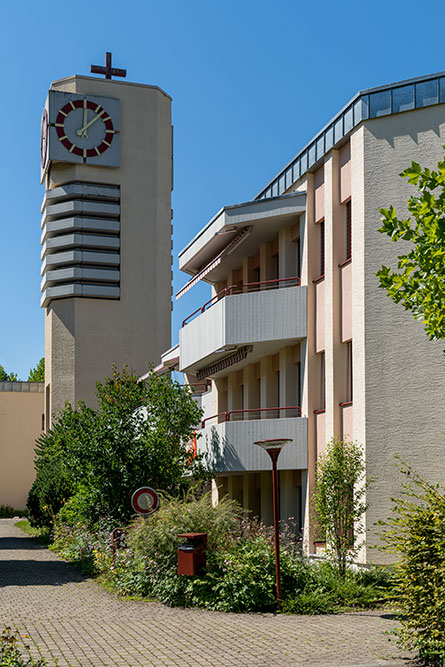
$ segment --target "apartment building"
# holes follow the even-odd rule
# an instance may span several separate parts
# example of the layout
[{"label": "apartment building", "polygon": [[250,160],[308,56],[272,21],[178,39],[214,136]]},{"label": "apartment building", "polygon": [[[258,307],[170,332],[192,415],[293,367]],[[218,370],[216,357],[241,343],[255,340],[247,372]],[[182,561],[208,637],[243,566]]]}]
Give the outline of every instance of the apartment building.
[{"label": "apartment building", "polygon": [[421,324],[387,297],[374,274],[383,263],[394,267],[401,248],[377,232],[381,224],[378,207],[394,205],[400,215],[407,215],[406,202],[415,189],[398,176],[413,160],[432,168],[443,155],[445,140],[445,72],[359,92],[252,201],[223,207],[179,254],[180,269],[192,276],[177,298],[202,279],[211,285],[211,296],[183,322],[177,346],[163,355],[163,366],[179,368],[195,388],[205,412],[197,442],[215,471],[214,498],[228,494],[267,522],[272,522],[270,458],[253,441],[270,438],[292,438],[279,457],[281,518],[293,517],[303,532],[307,550],[313,551],[314,536],[310,508],[317,459],[331,437],[351,438],[361,443],[365,449],[367,474],[373,481],[366,495],[369,505],[365,518],[365,544],[360,557],[367,562],[381,562],[382,556],[372,548],[378,541],[377,521],[390,515],[391,499],[400,489],[400,475],[393,460],[396,452],[405,456],[429,481],[437,482],[445,479],[444,430],[445,361],[441,343],[429,342]]}]

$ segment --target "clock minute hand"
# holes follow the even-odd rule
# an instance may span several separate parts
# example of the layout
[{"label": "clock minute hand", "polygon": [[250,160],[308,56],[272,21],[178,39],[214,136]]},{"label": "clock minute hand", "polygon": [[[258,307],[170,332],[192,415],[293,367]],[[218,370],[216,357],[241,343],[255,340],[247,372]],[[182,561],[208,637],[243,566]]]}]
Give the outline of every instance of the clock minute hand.
[{"label": "clock minute hand", "polygon": [[96,115],[96,116],[76,132],[78,136],[80,136],[84,135],[85,131],[95,122],[99,119],[104,112],[102,110],[101,114]]}]

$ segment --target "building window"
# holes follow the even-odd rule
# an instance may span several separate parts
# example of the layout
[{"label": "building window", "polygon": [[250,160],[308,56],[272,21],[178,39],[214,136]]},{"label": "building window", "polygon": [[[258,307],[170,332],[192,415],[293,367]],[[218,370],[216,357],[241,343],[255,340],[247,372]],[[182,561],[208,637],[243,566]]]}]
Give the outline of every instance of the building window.
[{"label": "building window", "polygon": [[325,353],[321,351],[320,356],[320,409],[325,411],[326,404],[325,381]]},{"label": "building window", "polygon": [[352,341],[348,341],[346,345],[347,345],[347,366],[346,371],[347,375],[346,380],[346,402],[352,402],[353,398],[353,383],[352,350]]},{"label": "building window", "polygon": [[352,258],[352,212],[351,201],[346,202],[346,261],[351,260]]},{"label": "building window", "polygon": [[325,272],[325,225],[324,220],[319,223],[320,233],[320,277],[324,276]]}]

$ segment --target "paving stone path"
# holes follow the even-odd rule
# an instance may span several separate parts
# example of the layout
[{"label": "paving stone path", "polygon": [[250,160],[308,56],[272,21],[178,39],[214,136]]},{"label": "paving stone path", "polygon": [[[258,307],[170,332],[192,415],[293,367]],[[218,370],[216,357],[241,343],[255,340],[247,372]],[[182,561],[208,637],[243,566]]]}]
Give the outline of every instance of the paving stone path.
[{"label": "paving stone path", "polygon": [[112,665],[231,667],[236,666],[291,667],[303,665],[339,667],[375,667],[379,665],[395,666],[412,664],[383,633],[395,627],[396,623],[390,614],[377,611],[326,616],[293,616],[266,614],[227,614],[191,609],[172,609],[156,603],[121,600],[104,590],[92,580],[84,577],[71,566],[27,536],[14,525],[14,520],[0,519],[0,632],[6,624],[30,635],[35,657],[40,655],[46,658],[50,667],[57,661],[60,667]]}]

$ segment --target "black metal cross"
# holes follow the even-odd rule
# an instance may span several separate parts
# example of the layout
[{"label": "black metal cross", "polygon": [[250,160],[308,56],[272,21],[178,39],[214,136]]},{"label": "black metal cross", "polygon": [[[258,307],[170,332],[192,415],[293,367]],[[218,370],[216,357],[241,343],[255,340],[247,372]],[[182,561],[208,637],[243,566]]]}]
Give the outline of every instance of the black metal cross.
[{"label": "black metal cross", "polygon": [[111,62],[112,64],[112,56],[111,52],[106,52],[106,63],[105,67],[101,66],[91,65],[90,71],[91,73],[104,74],[106,79],[111,79],[113,76],[126,77],[127,72],[126,69],[113,68]]}]

